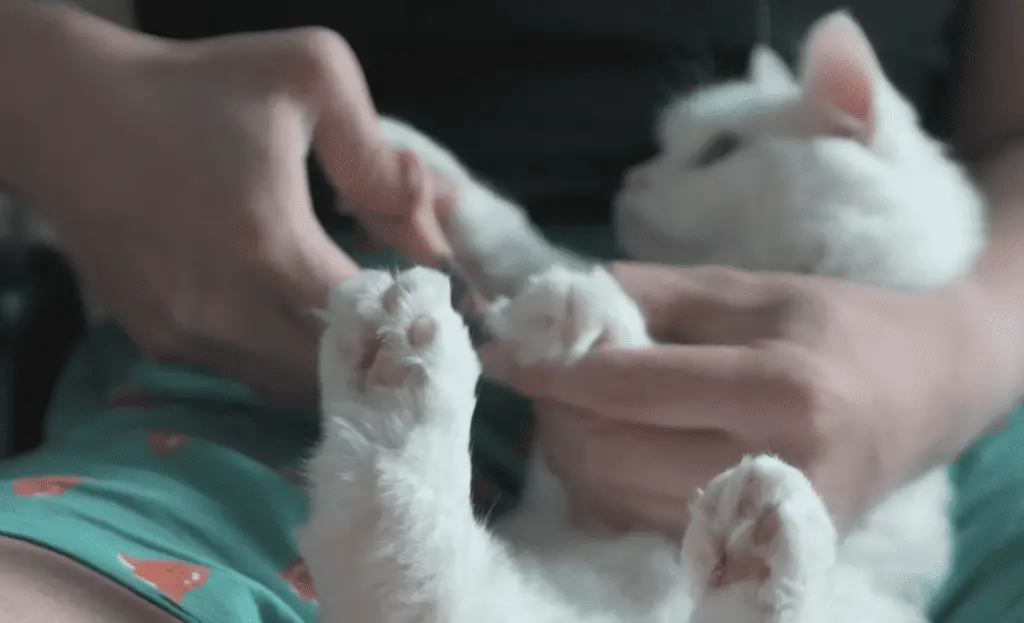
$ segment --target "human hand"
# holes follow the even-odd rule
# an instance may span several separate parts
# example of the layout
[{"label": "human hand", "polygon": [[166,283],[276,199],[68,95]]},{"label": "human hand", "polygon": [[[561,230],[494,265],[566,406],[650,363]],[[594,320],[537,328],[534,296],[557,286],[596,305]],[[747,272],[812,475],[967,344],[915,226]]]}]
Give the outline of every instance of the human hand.
[{"label": "human hand", "polygon": [[13,181],[22,197],[53,226],[85,285],[150,356],[206,366],[279,394],[308,396],[315,388],[316,344],[320,329],[310,309],[325,305],[330,288],[359,269],[329,238],[314,217],[306,174],[306,156],[312,145],[336,189],[364,215],[383,215],[392,220],[391,236],[420,254],[428,252],[432,178],[421,162],[384,145],[358,62],[343,39],[323,29],[304,29],[182,43],[160,40],[126,31],[71,9],[51,9],[51,29],[40,28],[39,57],[47,59],[45,81],[33,81],[22,120],[26,168]]},{"label": "human hand", "polygon": [[950,457],[937,456],[949,437],[967,433],[954,424],[968,409],[997,409],[985,375],[1001,376],[1003,371],[966,364],[984,360],[978,353],[990,345],[979,344],[957,290],[901,293],[816,277],[753,273],[717,268],[677,268],[627,263],[614,266],[613,274],[641,306],[653,337],[666,344],[644,349],[599,348],[570,368],[518,366],[506,344],[491,344],[481,352],[487,373],[534,398],[540,451],[568,489],[578,523],[590,529],[649,528],[676,535],[686,526],[688,506],[700,487],[750,453],[772,452],[805,471],[842,526],[847,528],[885,494],[919,472]]}]

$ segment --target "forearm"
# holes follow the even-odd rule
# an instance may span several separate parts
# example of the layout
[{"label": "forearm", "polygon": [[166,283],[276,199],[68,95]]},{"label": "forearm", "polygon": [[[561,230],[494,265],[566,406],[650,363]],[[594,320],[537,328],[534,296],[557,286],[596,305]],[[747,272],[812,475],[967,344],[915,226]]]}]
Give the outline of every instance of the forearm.
[{"label": "forearm", "polygon": [[978,179],[990,200],[990,220],[989,243],[965,283],[978,295],[986,314],[979,319],[982,340],[992,339],[1006,359],[1009,399],[1016,403],[1024,394],[1024,141],[1009,148],[975,168]]},{"label": "forearm", "polygon": [[1007,413],[1024,398],[1024,142],[1005,149],[973,166],[977,179],[990,201],[990,224],[988,244],[970,273],[955,286],[955,307],[951,313],[959,313],[961,328],[954,351],[955,365],[963,383],[952,386],[964,395],[951,399],[950,421],[942,423],[947,435],[941,458],[947,461],[960,454],[974,439],[1002,423]]},{"label": "forearm", "polygon": [[958,85],[949,113],[953,122],[953,142],[958,152],[966,158],[990,203],[989,242],[970,273],[952,288],[954,305],[945,312],[955,316],[955,330],[949,350],[942,350],[953,368],[946,393],[945,421],[922,422],[947,438],[938,442],[944,460],[956,457],[973,439],[1003,422],[1004,416],[1024,398],[1024,80],[1024,58],[1016,53],[1024,20],[1024,3],[1014,0],[977,0],[967,3],[959,70],[953,73]]}]

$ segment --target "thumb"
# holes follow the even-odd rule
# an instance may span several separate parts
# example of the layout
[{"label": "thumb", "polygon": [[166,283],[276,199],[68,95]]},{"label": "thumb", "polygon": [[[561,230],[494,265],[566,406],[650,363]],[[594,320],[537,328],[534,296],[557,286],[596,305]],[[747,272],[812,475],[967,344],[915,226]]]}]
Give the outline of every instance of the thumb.
[{"label": "thumb", "polygon": [[276,187],[282,192],[274,203],[278,205],[298,206],[298,209],[276,211],[280,219],[274,225],[280,237],[269,255],[274,265],[272,277],[279,292],[284,295],[287,305],[306,317],[310,309],[325,307],[332,290],[336,285],[360,272],[360,268],[337,244],[324,229],[315,214],[307,177],[305,158],[297,157],[286,162],[278,171],[286,173],[286,182]]},{"label": "thumb", "polygon": [[290,245],[288,257],[282,253],[277,258],[280,263],[276,276],[279,282],[278,286],[283,290],[289,307],[294,309],[304,316],[312,309],[321,309],[326,306],[333,288],[349,278],[358,274],[361,269],[330,237],[317,223],[313,222],[297,234],[298,238],[295,243]]},{"label": "thumb", "polygon": [[452,253],[439,219],[445,217],[454,209],[458,191],[456,185],[445,176],[436,172],[415,152],[400,148],[396,153],[403,172],[403,183],[414,198],[404,211],[395,212],[367,210],[361,217],[380,231],[386,232],[390,239],[386,241],[402,251],[417,263],[438,266],[443,259]]},{"label": "thumb", "polygon": [[780,297],[776,289],[771,288],[765,278],[759,274],[723,267],[683,267],[635,262],[617,262],[610,265],[610,272],[640,307],[652,335],[658,340],[673,343],[740,345],[775,335]]},{"label": "thumb", "polygon": [[[444,184],[439,191],[434,185],[445,180],[430,169],[419,156],[410,151],[398,150],[399,162],[404,170],[405,185],[416,197],[403,212],[395,213],[369,205],[357,210],[357,220],[362,231],[376,242],[396,248],[417,263],[438,267],[451,252],[439,219],[452,209],[456,196],[453,190]],[[345,209],[350,214],[353,209]]]},{"label": "thumb", "polygon": [[368,221],[373,229],[389,232],[399,239],[386,241],[398,247],[418,261],[436,262],[447,250],[434,208],[436,192],[433,174],[421,159],[410,152],[396,149],[385,140],[381,132],[379,116],[370,96],[363,72],[352,49],[340,36],[325,37],[314,47],[313,66],[303,97],[312,127],[312,147],[334,189]]},{"label": "thumb", "polygon": [[319,36],[315,42],[308,45],[306,76],[300,95],[312,128],[312,146],[329,180],[342,197],[362,208],[370,206],[395,213],[404,199],[406,174],[396,151],[386,144],[381,134],[378,114],[370,96],[363,72],[354,52],[341,36]]},{"label": "thumb", "polygon": [[349,202],[360,208],[391,215],[407,215],[423,194],[416,171],[411,171],[407,158],[385,141],[381,132],[379,116],[369,92],[363,72],[353,50],[343,38],[333,33],[318,32],[314,37],[305,32],[297,36],[306,38],[299,97],[308,117],[307,122],[312,128],[312,146],[335,190]]}]

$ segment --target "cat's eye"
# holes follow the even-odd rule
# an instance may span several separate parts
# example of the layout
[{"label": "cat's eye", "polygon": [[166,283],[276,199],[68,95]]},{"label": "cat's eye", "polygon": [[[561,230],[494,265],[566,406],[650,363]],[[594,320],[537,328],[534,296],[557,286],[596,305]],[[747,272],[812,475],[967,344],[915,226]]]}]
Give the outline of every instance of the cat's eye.
[{"label": "cat's eye", "polygon": [[704,168],[716,163],[731,155],[742,146],[742,138],[737,134],[730,132],[725,132],[714,136],[703,146],[693,158],[691,162],[692,166],[698,168]]}]

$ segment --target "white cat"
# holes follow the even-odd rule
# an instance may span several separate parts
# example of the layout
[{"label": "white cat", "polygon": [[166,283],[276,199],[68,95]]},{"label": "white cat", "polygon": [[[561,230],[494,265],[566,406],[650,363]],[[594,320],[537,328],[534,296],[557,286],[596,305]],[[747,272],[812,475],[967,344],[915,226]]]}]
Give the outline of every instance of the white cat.
[{"label": "white cat", "polygon": [[[318,592],[324,623],[755,623],[924,622],[923,605],[944,577],[951,545],[946,509],[950,492],[944,470],[937,470],[889,496],[855,532],[841,541],[824,506],[802,473],[771,457],[752,457],[713,480],[696,503],[682,545],[650,533],[598,538],[573,527],[562,488],[537,457],[521,507],[490,530],[474,520],[469,501],[469,431],[480,368],[461,317],[449,306],[450,284],[440,273],[417,267],[397,275],[371,270],[338,286],[330,302],[319,356],[324,438],[309,466],[312,515],[299,540]],[[744,267],[810,271],[897,287],[929,287],[951,280],[967,268],[984,241],[984,203],[965,175],[919,127],[914,112],[885,78],[859,26],[845,13],[834,13],[814,24],[804,50],[798,80],[772,52],[761,48],[754,53],[749,79],[701,90],[672,107],[662,128],[663,153],[632,174],[616,203],[623,244],[636,256],[674,262],[710,261]],[[461,183],[462,200],[446,228],[475,279],[500,297],[490,316],[495,334],[518,343],[523,361],[549,360],[570,365],[603,337],[626,347],[651,345],[640,312],[609,275],[551,246],[533,229],[521,209],[475,181],[452,155],[406,125],[388,121],[385,128],[394,143],[410,148]],[[736,565],[760,561],[762,574],[730,583]],[[658,248],[647,244],[650,230],[667,233]]]}]

